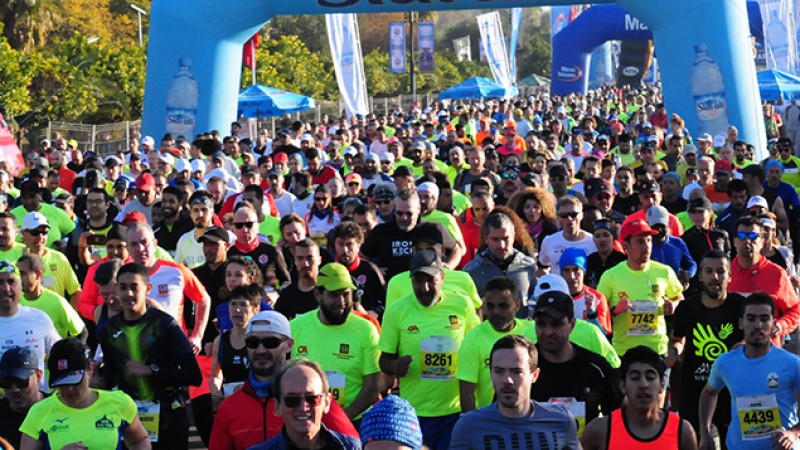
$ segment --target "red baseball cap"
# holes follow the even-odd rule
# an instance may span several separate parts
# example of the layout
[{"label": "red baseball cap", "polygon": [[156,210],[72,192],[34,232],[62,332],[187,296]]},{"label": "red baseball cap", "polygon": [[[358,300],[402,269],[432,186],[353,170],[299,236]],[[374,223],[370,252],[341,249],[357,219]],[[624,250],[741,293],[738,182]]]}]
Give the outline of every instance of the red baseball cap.
[{"label": "red baseball cap", "polygon": [[725,160],[720,160],[715,163],[715,173],[718,172],[724,171],[725,172],[732,172],[732,166],[731,161]]},{"label": "red baseball cap", "polygon": [[152,175],[148,173],[144,173],[139,175],[135,180],[136,189],[141,190],[149,191],[155,189],[155,181]]},{"label": "red baseball cap", "polygon": [[636,236],[645,234],[653,236],[659,233],[653,230],[645,220],[638,219],[623,223],[619,236],[619,241],[623,242],[630,236]]},{"label": "red baseball cap", "polygon": [[287,163],[288,161],[288,157],[286,153],[282,152],[278,153],[273,155],[273,162],[276,163]]},{"label": "red baseball cap", "polygon": [[147,222],[146,216],[141,212],[137,211],[133,211],[126,214],[123,219],[122,225],[126,226],[132,223],[137,222]]}]

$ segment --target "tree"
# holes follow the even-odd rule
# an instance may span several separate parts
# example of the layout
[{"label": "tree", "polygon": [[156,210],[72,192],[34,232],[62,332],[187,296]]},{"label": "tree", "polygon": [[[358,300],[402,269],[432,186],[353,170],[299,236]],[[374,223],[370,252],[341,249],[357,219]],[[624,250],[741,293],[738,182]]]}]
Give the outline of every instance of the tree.
[{"label": "tree", "polygon": [[47,34],[54,29],[56,21],[53,13],[57,0],[0,0],[0,18],[4,26],[3,34],[12,48],[29,50],[38,45],[42,45],[46,42]]}]

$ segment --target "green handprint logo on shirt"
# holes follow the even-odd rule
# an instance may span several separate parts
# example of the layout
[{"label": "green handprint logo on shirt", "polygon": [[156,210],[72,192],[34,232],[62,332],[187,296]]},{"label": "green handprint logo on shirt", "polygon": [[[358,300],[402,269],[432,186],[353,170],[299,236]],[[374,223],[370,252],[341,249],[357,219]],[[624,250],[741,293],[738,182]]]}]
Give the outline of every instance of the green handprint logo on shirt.
[{"label": "green handprint logo on shirt", "polygon": [[[693,343],[695,347],[695,355],[702,357],[712,362],[722,354],[728,351],[727,347],[714,333],[711,325],[696,324],[693,334],[694,338]],[[720,329],[719,336],[723,339],[732,333],[733,329],[732,324],[725,324]]]}]

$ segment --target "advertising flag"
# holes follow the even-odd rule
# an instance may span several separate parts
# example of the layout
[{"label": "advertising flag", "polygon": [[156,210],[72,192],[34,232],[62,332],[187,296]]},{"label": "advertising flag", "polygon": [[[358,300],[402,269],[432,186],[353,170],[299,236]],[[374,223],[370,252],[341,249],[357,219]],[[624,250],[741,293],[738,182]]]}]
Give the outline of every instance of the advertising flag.
[{"label": "advertising flag", "polygon": [[390,73],[406,73],[406,24],[403,22],[389,22],[389,55]]},{"label": "advertising flag", "polygon": [[774,69],[793,74],[798,73],[798,56],[795,18],[793,0],[759,0],[759,5],[764,26],[765,46],[765,53],[767,68]]},{"label": "advertising flag", "polygon": [[435,36],[434,22],[419,22],[417,27],[418,33],[419,63],[419,68],[420,72],[434,72],[435,70],[434,48]]},{"label": "advertising flag", "polygon": [[358,114],[368,115],[368,105],[365,79],[358,26],[355,14],[326,14],[326,23],[330,47],[341,98],[345,106],[345,110],[349,118]]},{"label": "advertising flag", "polygon": [[465,36],[465,37],[453,40],[453,44],[454,50],[457,56],[459,61],[471,61],[471,42],[469,36]]},{"label": "advertising flag", "polygon": [[511,8],[511,34],[509,48],[509,62],[511,78],[513,84],[516,84],[517,79],[516,60],[516,51],[518,42],[522,19],[523,8]]},{"label": "advertising flag", "polygon": [[476,16],[481,36],[481,42],[487,61],[489,65],[495,81],[500,85],[509,89],[513,86],[506,47],[501,24],[498,12],[494,12]]}]

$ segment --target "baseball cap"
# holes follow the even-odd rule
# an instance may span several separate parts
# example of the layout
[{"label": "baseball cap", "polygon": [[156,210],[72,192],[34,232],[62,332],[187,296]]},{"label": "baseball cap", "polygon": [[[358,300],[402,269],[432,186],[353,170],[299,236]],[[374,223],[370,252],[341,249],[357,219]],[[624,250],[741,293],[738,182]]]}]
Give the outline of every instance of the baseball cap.
[{"label": "baseball cap", "polygon": [[392,183],[382,182],[377,184],[373,190],[373,198],[376,200],[393,200],[397,194],[397,190],[396,186]]},{"label": "baseball cap", "polygon": [[620,233],[619,240],[624,242],[628,237],[633,236],[643,235],[644,234],[653,236],[653,235],[659,234],[651,228],[646,221],[638,219],[639,220],[635,220],[623,223]]},{"label": "baseball cap", "polygon": [[143,138],[141,142],[142,145],[155,146],[155,142],[154,138],[148,135]]},{"label": "baseball cap", "polygon": [[411,275],[422,272],[432,276],[434,276],[443,271],[443,265],[438,253],[436,251],[428,249],[420,250],[413,254],[410,261],[410,269]]},{"label": "baseball cap", "polygon": [[376,153],[369,153],[365,155],[365,161],[372,161],[376,163],[376,164],[380,164],[380,156]]},{"label": "baseball cap", "polygon": [[562,269],[568,266],[577,266],[586,272],[586,264],[587,256],[586,251],[580,248],[574,247],[570,247],[563,252],[561,256],[559,261],[559,265]]},{"label": "baseball cap", "polygon": [[199,159],[193,159],[190,164],[191,172],[204,171],[206,167],[203,161]]},{"label": "baseball cap", "polygon": [[357,148],[353,147],[355,146],[350,146],[345,150],[344,155],[346,156],[350,156],[355,157],[359,153]]},{"label": "baseball cap", "polygon": [[713,142],[714,139],[712,137],[709,133],[703,133],[696,139],[699,141]]},{"label": "baseball cap", "polygon": [[713,209],[711,203],[709,199],[705,197],[699,197],[689,201],[688,204],[687,211],[690,212],[697,210],[705,210],[710,211]]},{"label": "baseball cap", "polygon": [[38,365],[38,359],[35,353],[27,348],[16,346],[5,351],[0,361],[0,378],[14,377],[21,379],[27,379],[35,370],[40,369]]},{"label": "baseball cap", "polygon": [[82,382],[89,363],[89,349],[80,340],[73,338],[66,338],[55,343],[52,347],[48,357],[48,366],[50,383],[49,384],[51,388],[78,384]]},{"label": "baseball cap", "polygon": [[334,263],[325,264],[319,271],[316,283],[316,286],[324,289],[327,291],[338,291],[346,289],[352,290],[356,290],[357,288],[353,282],[350,273],[346,267],[340,263]]},{"label": "baseball cap", "polygon": [[120,177],[115,181],[113,186],[114,190],[124,190],[129,188],[129,181],[125,179]]},{"label": "baseball cap", "polygon": [[175,171],[178,172],[191,171],[192,168],[190,163],[187,160],[180,158],[176,160],[175,161]]},{"label": "baseball cap", "polygon": [[438,187],[434,182],[427,181],[420,184],[417,188],[418,192],[427,192],[434,196],[438,199],[440,191]]},{"label": "baseball cap", "polygon": [[159,159],[166,164],[175,165],[175,160],[174,156],[168,153],[167,153],[160,155]]},{"label": "baseball cap", "polygon": [[713,137],[713,146],[716,147],[721,147],[725,145],[726,139],[725,135],[723,134],[718,134]]},{"label": "baseball cap", "polygon": [[603,193],[607,193],[613,196],[614,192],[612,187],[609,183],[604,180],[600,178],[593,178],[585,181],[584,187],[586,196],[590,198],[596,195]]},{"label": "baseball cap", "polygon": [[225,154],[221,151],[216,151],[212,154],[211,159],[214,160],[219,160],[224,162],[225,160]]},{"label": "baseball cap", "polygon": [[288,161],[288,156],[285,152],[280,152],[273,155],[273,162],[276,163],[287,163]]},{"label": "baseball cap", "polygon": [[260,173],[257,167],[252,165],[246,165],[241,168],[241,173],[242,175],[253,174],[258,174]]},{"label": "baseball cap", "polygon": [[23,219],[22,230],[33,230],[42,226],[50,227],[47,219],[44,215],[39,212],[33,212],[29,213],[25,215]]},{"label": "baseball cap", "polygon": [[310,134],[306,133],[307,134],[303,134],[300,138],[300,141],[307,141],[311,142],[315,139]]},{"label": "baseball cap", "polygon": [[354,172],[349,174],[345,177],[345,183],[355,182],[361,184],[363,184],[363,180],[360,174]]},{"label": "baseball cap", "polygon": [[113,155],[110,156],[105,159],[105,167],[113,167],[122,165],[122,161],[117,156]]},{"label": "baseball cap", "polygon": [[669,213],[664,207],[660,206],[651,206],[646,212],[646,218],[648,223],[651,227],[659,224],[661,225],[668,226],[669,222]]},{"label": "baseball cap", "polygon": [[155,189],[155,181],[152,175],[148,173],[143,173],[138,176],[135,180],[136,189],[140,190],[149,191]]},{"label": "baseball cap", "polygon": [[748,210],[753,207],[760,207],[769,210],[768,204],[765,198],[761,196],[753,196],[747,201],[746,208]]},{"label": "baseball cap", "polygon": [[134,211],[127,213],[124,217],[122,221],[122,225],[126,226],[132,223],[137,222],[147,222],[147,218],[142,212],[138,211]]},{"label": "baseball cap", "polygon": [[686,144],[683,150],[683,155],[695,154],[696,155],[698,154],[698,150],[696,146],[692,144]]},{"label": "baseball cap", "polygon": [[248,325],[246,330],[246,334],[251,334],[255,332],[269,332],[279,334],[289,338],[291,338],[291,329],[287,318],[282,314],[273,310],[269,310],[265,311],[262,311],[253,316]]},{"label": "baseball cap", "polygon": [[394,441],[409,447],[413,450],[420,450],[423,444],[421,428],[415,409],[408,401],[396,395],[389,395],[375,405],[363,415],[360,428],[360,434],[365,445],[371,441]]},{"label": "baseball cap", "polygon": [[543,294],[537,299],[536,304],[533,310],[533,315],[545,314],[556,320],[561,320],[565,318],[572,319],[574,316],[574,310],[573,301],[570,295],[560,291],[550,291]]},{"label": "baseball cap", "polygon": [[220,243],[218,242],[230,243],[230,238],[228,232],[224,228],[214,226],[207,228],[202,236],[198,240],[198,242],[203,243],[204,241],[215,242]]},{"label": "baseball cap", "polygon": [[751,164],[739,170],[742,175],[753,175],[758,177],[763,180],[765,177],[765,173],[764,169],[761,165],[757,164]]},{"label": "baseball cap", "polygon": [[534,290],[533,297],[535,299],[540,297],[547,292],[556,291],[564,293],[569,293],[569,288],[563,277],[555,274],[546,274],[539,278],[539,279]]},{"label": "baseball cap", "polygon": [[416,141],[411,145],[410,150],[425,150],[425,146],[424,142],[420,141]]},{"label": "baseball cap", "polygon": [[660,186],[655,180],[645,179],[640,182],[637,186],[639,193],[655,193],[661,191]]},{"label": "baseball cap", "polygon": [[715,163],[715,173],[720,172],[732,172],[732,165],[730,161],[726,160],[720,160]]}]

